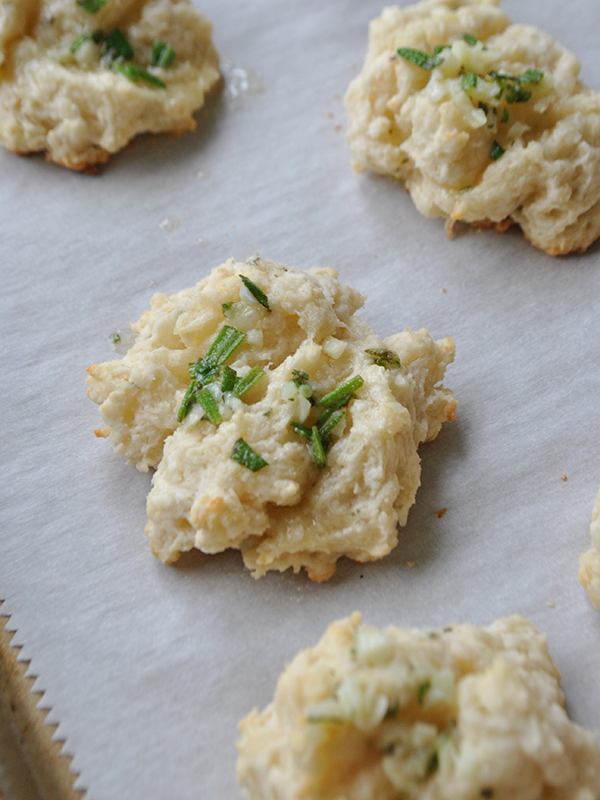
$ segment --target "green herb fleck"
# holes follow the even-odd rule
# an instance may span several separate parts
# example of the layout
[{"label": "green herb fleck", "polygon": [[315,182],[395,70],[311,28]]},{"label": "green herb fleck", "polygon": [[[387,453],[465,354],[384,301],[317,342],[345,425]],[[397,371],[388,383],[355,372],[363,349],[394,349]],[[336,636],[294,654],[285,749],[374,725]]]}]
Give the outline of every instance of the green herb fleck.
[{"label": "green herb fleck", "polygon": [[403,58],[409,62],[427,71],[430,71],[441,64],[444,60],[438,55],[431,55],[419,50],[408,48],[399,48],[397,52]]},{"label": "green herb fleck", "polygon": [[160,88],[166,88],[166,84],[161,80],[142,67],[129,61],[122,61],[117,59],[110,64],[112,70],[121,74],[132,82],[136,83],[141,80],[153,86]]},{"label": "green herb fleck", "polygon": [[444,50],[446,49],[450,49],[450,45],[446,44],[447,45],[436,45],[434,48],[433,52],[434,56],[436,56]]},{"label": "green herb fleck", "polygon": [[91,33],[87,32],[82,34],[74,40],[70,47],[70,52],[75,53],[87,40],[91,39]]},{"label": "green herb fleck", "polygon": [[233,353],[246,337],[246,334],[230,326],[224,325],[205,356],[196,362],[195,369],[196,373],[205,369],[215,369],[224,364],[227,359]]},{"label": "green herb fleck", "polygon": [[223,373],[221,383],[221,390],[223,393],[228,392],[233,390],[236,385],[238,378],[236,371],[232,368],[227,365],[223,368]]},{"label": "green herb fleck", "polygon": [[292,369],[292,380],[296,387],[299,388],[303,385],[306,385],[310,379],[308,374],[302,370]]},{"label": "green herb fleck", "polygon": [[319,401],[318,405],[324,408],[331,408],[335,410],[347,404],[354,395],[354,394],[365,382],[359,374],[345,383],[326,395]]},{"label": "green herb fleck", "polygon": [[471,73],[463,75],[461,79],[461,88],[465,91],[477,87],[478,77],[476,73],[472,72]]},{"label": "green herb fleck", "polygon": [[191,381],[186,392],[178,412],[178,422],[182,422],[187,415],[193,403],[197,401],[197,396],[201,389],[215,378],[219,369],[245,338],[246,334],[232,327],[225,325],[221,330],[206,354],[196,362],[189,365],[188,369]]},{"label": "green herb fleck", "polygon": [[77,0],[77,2],[82,9],[88,13],[93,14],[97,13],[105,4],[108,0]]},{"label": "green herb fleck", "polygon": [[431,688],[431,681],[428,679],[419,684],[417,688],[417,700],[419,705],[423,705],[427,693]]},{"label": "green herb fleck", "polygon": [[300,423],[296,422],[291,422],[291,426],[295,433],[305,439],[310,441],[312,437],[311,429],[304,425]]},{"label": "green herb fleck", "polygon": [[239,398],[251,389],[266,373],[258,366],[254,366],[246,376],[242,378],[239,378],[232,391],[233,396]]},{"label": "green herb fleck", "polygon": [[496,81],[499,86],[499,91],[495,98],[500,100],[504,94],[507,103],[519,103],[528,101],[531,97],[532,93],[523,88],[523,86],[530,86],[538,84],[543,78],[543,72],[534,69],[530,69],[525,71],[522,76],[513,76],[492,70],[485,79]]},{"label": "green herb fleck", "polygon": [[365,350],[365,352],[373,358],[376,365],[389,369],[401,368],[401,364],[399,356],[396,352],[386,348],[374,348]]},{"label": "green herb fleck", "polygon": [[492,146],[490,157],[492,161],[496,161],[505,153],[505,149],[494,139]]},{"label": "green herb fleck", "polygon": [[341,421],[345,415],[347,409],[343,408],[335,412],[326,420],[324,424],[319,425],[317,421],[317,427],[323,440],[325,440],[333,430]]},{"label": "green herb fleck", "polygon": [[311,450],[314,461],[320,469],[326,466],[326,456],[325,451],[318,428],[316,425],[311,428]]},{"label": "green herb fleck", "polygon": [[478,40],[473,34],[469,33],[464,33],[463,35],[463,39],[472,47],[473,47],[477,44]]},{"label": "green herb fleck", "polygon": [[234,304],[233,301],[229,301],[222,303],[222,312],[224,313],[232,308],[233,304]]},{"label": "green herb fleck", "polygon": [[532,69],[527,69],[519,79],[521,83],[525,84],[534,85],[540,83],[543,78],[543,72],[538,70]]},{"label": "green herb fleck", "polygon": [[110,337],[113,344],[116,344],[120,342],[121,341],[121,337],[118,333],[114,332]]},{"label": "green herb fleck", "polygon": [[219,411],[218,406],[212,394],[208,388],[204,388],[194,396],[198,403],[204,410],[210,422],[218,426],[223,420]]},{"label": "green herb fleck", "polygon": [[466,185],[468,186],[461,187],[459,190],[459,192],[463,192],[470,191],[474,188],[473,185]]},{"label": "green herb fleck", "polygon": [[168,68],[173,63],[176,54],[172,45],[159,41],[155,41],[152,46],[152,51],[151,62],[152,66],[157,66],[163,68]]},{"label": "green herb fleck", "polygon": [[240,274],[239,276],[246,287],[256,299],[259,303],[269,311],[271,311],[268,300],[267,295],[255,284],[251,280],[245,276]]},{"label": "green herb fleck", "polygon": [[132,59],[134,56],[134,51],[124,33],[120,29],[115,28],[104,36],[102,50],[102,54],[112,59],[116,59],[120,57],[124,59]]},{"label": "green herb fleck", "polygon": [[432,774],[438,769],[439,763],[439,759],[437,751],[433,751],[427,763],[426,770],[426,776],[430,776]]},{"label": "green herb fleck", "polygon": [[234,445],[230,458],[238,463],[254,472],[258,471],[269,464],[245,442],[243,438],[239,438]]},{"label": "green herb fleck", "polygon": [[500,121],[501,123],[505,123],[507,122],[509,118],[509,114],[506,108],[503,111],[502,116]]}]

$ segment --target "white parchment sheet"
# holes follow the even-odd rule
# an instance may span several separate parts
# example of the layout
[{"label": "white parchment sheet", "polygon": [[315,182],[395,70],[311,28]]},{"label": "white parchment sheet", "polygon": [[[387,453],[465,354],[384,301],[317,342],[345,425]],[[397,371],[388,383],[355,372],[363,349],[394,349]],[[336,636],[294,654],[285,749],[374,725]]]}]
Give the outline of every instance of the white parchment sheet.
[{"label": "white parchment sheet", "polygon": [[[584,727],[600,728],[600,618],[577,581],[577,558],[588,546],[591,509],[600,481],[600,245],[581,256],[553,259],[531,248],[519,232],[465,232],[448,242],[441,221],[421,218],[404,192],[391,181],[351,171],[342,96],[365,56],[368,21],[382,10],[375,0],[256,0],[252,2],[207,0],[199,7],[214,21],[214,39],[227,69],[226,91],[199,115],[198,131],[181,137],[142,137],[95,177],[74,173],[43,161],[0,152],[2,467],[0,598],[45,700],[90,800],[238,799],[234,770],[238,719],[271,699],[279,672],[299,649],[317,641],[329,622],[358,608],[369,623],[434,626],[462,620],[482,624],[512,613],[524,614],[548,635],[551,654],[560,668],[571,716]],[[195,553],[168,567],[152,557],[143,530],[149,481],[92,434],[102,422],[97,408],[85,395],[85,368],[114,356],[108,336],[141,316],[155,290],[170,293],[192,285],[232,254],[242,260],[256,253],[300,268],[328,265],[369,298],[362,313],[382,335],[425,325],[436,338],[452,335],[458,352],[445,381],[458,399],[458,419],[422,449],[422,486],[397,549],[383,561],[363,566],[342,560],[334,578],[320,586],[286,572],[253,581],[236,552],[210,557]],[[585,82],[600,90],[598,0],[506,0],[505,9],[515,20],[540,24],[581,57]]]}]

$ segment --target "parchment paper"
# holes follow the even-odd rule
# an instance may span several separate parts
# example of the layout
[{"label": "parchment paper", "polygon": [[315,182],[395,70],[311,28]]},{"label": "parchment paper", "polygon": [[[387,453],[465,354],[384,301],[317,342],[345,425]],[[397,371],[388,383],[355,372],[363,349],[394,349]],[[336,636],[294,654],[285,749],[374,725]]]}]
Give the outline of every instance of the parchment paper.
[{"label": "parchment paper", "polygon": [[[90,800],[238,799],[234,771],[238,719],[270,701],[279,672],[298,650],[317,641],[329,622],[358,608],[369,623],[434,626],[462,620],[482,624],[512,613],[524,614],[548,635],[551,654],[560,668],[571,716],[585,727],[600,727],[600,618],[577,581],[577,556],[588,548],[591,507],[600,483],[600,246],[581,256],[553,259],[532,248],[518,232],[465,232],[449,243],[441,221],[424,219],[394,182],[352,172],[344,133],[343,92],[363,61],[369,20],[382,10],[375,0],[204,1],[201,8],[214,21],[214,38],[228,72],[224,93],[200,114],[198,132],[180,137],[142,137],[96,177],[74,174],[36,157],[22,158],[0,151],[0,198],[2,294],[2,526],[0,532],[0,598],[40,689]],[[369,298],[362,313],[384,336],[408,326],[455,337],[458,356],[445,381],[458,398],[458,419],[422,449],[422,486],[397,549],[385,560],[365,566],[342,561],[334,578],[322,586],[290,573],[252,580],[237,553],[184,556],[176,566],[164,566],[151,555],[143,531],[150,476],[139,474],[91,431],[102,423],[97,408],[85,395],[85,368],[114,356],[108,336],[140,316],[154,291],[173,292],[193,284],[232,254],[243,260],[256,253],[298,267],[329,265]],[[539,23],[580,56],[586,83],[600,89],[598,58],[600,7],[595,0],[506,0],[505,9],[516,21]]]}]

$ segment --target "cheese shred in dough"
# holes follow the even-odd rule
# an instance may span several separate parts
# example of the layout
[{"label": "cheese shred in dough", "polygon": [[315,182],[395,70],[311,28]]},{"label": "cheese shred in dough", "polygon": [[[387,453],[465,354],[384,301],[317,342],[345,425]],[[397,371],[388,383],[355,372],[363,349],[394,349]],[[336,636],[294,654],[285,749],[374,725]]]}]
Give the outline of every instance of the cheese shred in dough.
[{"label": "cheese shred in dough", "polygon": [[426,216],[446,218],[449,234],[457,221],[504,230],[516,222],[533,244],[552,255],[585,251],[600,234],[600,93],[586,88],[578,78],[580,65],[575,56],[536,27],[512,23],[497,7],[500,0],[429,0],[418,5],[386,8],[371,24],[368,52],[361,74],[351,83],[345,99],[349,122],[348,139],[359,170],[368,168],[404,182],[418,210]]},{"label": "cheese shred in dough", "polygon": [[[451,392],[440,385],[446,367],[454,358],[452,339],[433,340],[425,329],[395,334],[381,341],[368,324],[353,315],[365,298],[339,281],[335,270],[319,267],[303,272],[261,259],[237,262],[232,258],[193,288],[168,297],[159,293],[152,298],[151,307],[132,328],[138,336],[125,358],[89,368],[88,395],[99,404],[106,424],[96,435],[109,437],[117,450],[142,471],[157,468],[148,500],[148,534],[153,552],[166,563],[193,547],[210,554],[237,547],[256,578],[271,570],[306,569],[310,578],[319,582],[332,576],[341,555],[363,562],[384,557],[397,544],[397,524],[404,525],[421,479],[418,445],[436,437],[444,420],[453,420],[456,403]],[[212,380],[204,391],[210,392],[222,422],[213,424],[201,404],[194,404],[181,422],[176,418],[191,380],[187,366],[204,356],[225,325],[245,332],[246,338],[226,362],[241,379],[257,367],[266,374],[240,399],[221,389],[222,376]],[[362,379],[325,440],[325,464],[320,464],[309,437],[323,409],[314,403],[356,377]],[[267,465],[254,471],[230,457],[240,439]],[[267,296],[269,310],[248,291],[241,274]]]},{"label": "cheese shred in dough", "polygon": [[600,491],[596,498],[593,511],[590,532],[592,543],[592,547],[585,553],[580,556],[579,563],[579,580],[586,590],[590,599],[594,606],[600,610]]},{"label": "cheese shred in dough", "polygon": [[600,752],[594,735],[568,720],[559,684],[560,676],[547,651],[546,640],[527,620],[515,615],[481,628],[466,623],[441,630],[389,628],[381,629],[362,624],[359,612],[332,624],[316,647],[301,651],[281,675],[273,701],[261,713],[255,709],[240,723],[238,779],[247,800],[518,800],[595,800],[600,790]]},{"label": "cheese shred in dough", "polygon": [[[105,0],[104,4],[88,0],[88,8],[99,8],[94,14],[75,0],[0,0],[0,140],[8,150],[19,153],[46,152],[48,159],[75,170],[90,169],[102,163],[141,132],[181,132],[195,129],[193,114],[203,105],[206,93],[219,80],[218,57],[211,41],[211,24],[195,11],[189,0]],[[153,47],[170,47],[170,58],[161,62],[156,51],[153,65]]]}]

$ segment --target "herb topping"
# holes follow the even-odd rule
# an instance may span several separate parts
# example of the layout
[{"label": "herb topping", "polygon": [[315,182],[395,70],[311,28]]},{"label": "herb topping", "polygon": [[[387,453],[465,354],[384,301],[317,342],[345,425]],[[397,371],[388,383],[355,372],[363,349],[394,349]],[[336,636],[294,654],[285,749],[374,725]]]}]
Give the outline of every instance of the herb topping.
[{"label": "herb topping", "polygon": [[400,56],[409,62],[425,70],[430,71],[441,64],[444,60],[438,55],[431,55],[419,50],[408,48],[399,48],[397,51]]},{"label": "herb topping", "polygon": [[490,157],[492,161],[496,161],[504,154],[505,150],[496,140],[494,140],[492,146]]},{"label": "herb topping", "polygon": [[230,458],[254,472],[258,471],[269,464],[245,442],[243,438],[239,438],[234,445]]},{"label": "herb topping", "polygon": [[251,280],[245,276],[240,274],[239,276],[246,287],[261,305],[269,311],[271,311],[268,299],[266,294],[255,284]]},{"label": "herb topping", "polygon": [[178,422],[182,422],[195,402],[199,402],[198,396],[202,389],[216,377],[219,369],[245,338],[246,334],[232,327],[225,325],[221,330],[206,354],[196,362],[189,365],[189,371],[191,382],[182,401],[177,418]]},{"label": "herb topping", "polygon": [[155,41],[152,46],[151,65],[163,68],[168,68],[174,61],[176,54],[172,45],[159,41]]},{"label": "herb topping", "polygon": [[85,11],[90,14],[95,14],[106,4],[107,0],[77,0],[78,5]]},{"label": "herb topping", "polygon": [[401,364],[399,356],[396,352],[386,348],[374,348],[365,350],[365,352],[373,358],[376,365],[389,369],[401,368]]},{"label": "herb topping", "polygon": [[124,33],[120,29],[116,28],[104,35],[102,46],[101,54],[111,60],[111,61],[120,57],[124,59],[132,59],[134,56],[134,51]]}]

